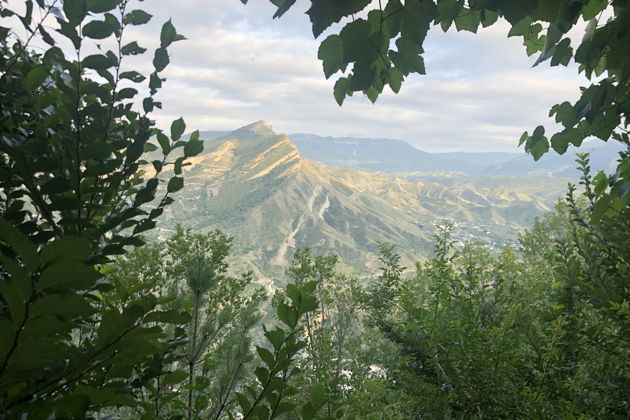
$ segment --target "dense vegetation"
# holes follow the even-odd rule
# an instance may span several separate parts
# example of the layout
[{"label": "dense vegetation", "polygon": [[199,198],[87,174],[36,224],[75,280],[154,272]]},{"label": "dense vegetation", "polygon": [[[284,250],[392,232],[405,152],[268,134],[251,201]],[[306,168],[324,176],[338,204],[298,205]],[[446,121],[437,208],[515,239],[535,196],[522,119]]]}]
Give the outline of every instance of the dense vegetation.
[{"label": "dense vegetation", "polygon": [[[628,283],[630,276],[630,216],[628,207],[599,210],[605,183],[591,180],[586,156],[581,156],[583,198],[570,189],[565,204],[522,236],[519,250],[507,248],[496,257],[476,243],[454,250],[447,225],[436,241],[435,256],[407,276],[393,245],[381,244],[382,272],[368,285],[336,272],[334,256],[313,256],[306,250],[296,252],[285,287],[270,296],[256,285],[251,273],[234,274],[229,269],[230,238],[218,231],[199,233],[180,228],[165,242],[144,245],[141,234],[152,228],[175,192],[183,188],[182,166],[204,148],[195,132],[188,141],[179,140],[186,129],[182,119],[174,120],[168,135],[155,128],[149,114],[160,105],[155,96],[163,81],[159,74],[169,62],[167,48],[182,38],[169,21],[163,25],[148,77],[123,66],[123,57],[146,52],[136,41],[123,42],[124,28],[149,22],[151,15],[123,0],[26,1],[20,13],[0,1],[0,16],[12,26],[0,28],[0,158],[0,418],[48,419],[53,418],[246,418],[507,418],[629,418],[630,354]],[[163,158],[143,162],[143,153],[158,151],[150,137],[155,135]],[[30,46],[34,39],[49,45],[41,51]],[[142,111],[135,110],[134,97],[142,95]],[[624,172],[610,186],[626,185]],[[176,148],[182,150],[174,161],[167,158]],[[153,166],[152,177],[143,168]]]}]

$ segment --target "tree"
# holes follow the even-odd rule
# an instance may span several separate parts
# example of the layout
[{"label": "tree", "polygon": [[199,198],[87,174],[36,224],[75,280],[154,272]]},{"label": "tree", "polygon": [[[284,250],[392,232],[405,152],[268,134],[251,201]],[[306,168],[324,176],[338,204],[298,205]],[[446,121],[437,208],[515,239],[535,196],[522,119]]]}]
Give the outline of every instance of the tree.
[{"label": "tree", "polygon": [[219,419],[234,415],[235,404],[234,391],[252,383],[252,333],[260,322],[259,310],[265,296],[261,287],[253,285],[250,271],[239,276],[228,275],[228,259],[232,239],[217,230],[204,233],[194,233],[177,225],[175,234],[164,241],[151,243],[119,258],[110,266],[109,278],[117,288],[104,296],[113,302],[124,302],[131,297],[155,293],[161,301],[159,308],[164,314],[179,314],[183,319],[177,327],[169,329],[169,345],[151,359],[135,367],[135,377],[144,377],[143,386],[135,391],[140,404],[129,413],[129,418],[157,418],[170,417]]},{"label": "tree", "polygon": [[[585,138],[593,136],[605,141],[613,139],[630,148],[628,127],[630,110],[630,3],[626,0],[504,0],[392,0],[373,2],[369,0],[338,1],[328,0],[312,0],[307,13],[312,24],[313,35],[317,38],[334,23],[342,22],[340,32],[330,34],[321,42],[318,52],[326,78],[341,73],[334,86],[334,97],[341,106],[345,97],[361,91],[374,103],[386,85],[397,93],[406,77],[413,73],[424,74],[423,44],[429,30],[438,24],[445,32],[454,25],[457,31],[475,32],[481,27],[491,26],[503,17],[511,26],[507,36],[521,36],[528,55],[540,53],[535,65],[549,60],[551,66],[566,65],[573,59],[592,84],[581,89],[581,97],[574,103],[565,101],[551,108],[549,115],[564,128],[548,138],[542,125],[530,134],[525,131],[518,142],[537,160],[552,148],[558,153],[564,154],[570,144],[580,146]],[[615,172],[607,176],[602,173],[597,179],[598,211],[593,214],[595,221],[606,213],[612,214],[630,203],[630,160],[626,151],[621,157]],[[589,21],[580,44],[574,49],[567,34],[580,20]],[[297,0],[271,0],[278,8],[273,18],[280,17],[295,4]]]},{"label": "tree", "polygon": [[[628,307],[627,253],[630,248],[627,234],[614,232],[627,232],[627,213],[605,219],[596,225],[589,224],[584,205],[575,203],[570,195],[569,201],[521,236],[520,256],[507,246],[495,257],[480,244],[468,244],[456,250],[447,229],[437,238],[434,257],[418,266],[415,276],[405,279],[401,277],[391,248],[382,248],[383,275],[367,287],[365,305],[369,321],[375,324],[387,338],[398,345],[396,357],[383,362],[392,390],[407,396],[403,406],[414,413],[407,418],[441,417],[466,418],[548,418],[560,415],[569,418],[625,418],[630,412],[630,402],[624,387],[629,375],[630,364],[623,355],[630,349]],[[376,296],[386,296],[387,303],[377,300]]]},{"label": "tree", "polygon": [[[183,187],[182,168],[187,158],[202,152],[203,146],[195,132],[188,143],[180,140],[186,126],[181,118],[172,123],[170,137],[155,128],[150,113],[161,106],[155,96],[163,82],[160,74],[169,63],[167,50],[173,42],[183,39],[169,20],[161,27],[160,46],[153,54],[153,70],[149,76],[123,66],[125,56],[145,54],[146,50],[135,41],[125,42],[124,35],[126,27],[148,23],[152,16],[128,0],[25,0],[23,13],[4,0],[0,1],[0,85],[0,261],[0,418],[80,417],[104,407],[135,404],[129,393],[131,368],[162,349],[163,325],[179,320],[156,312],[157,298],[150,293],[119,305],[108,305],[101,296],[113,288],[101,271],[102,264],[129,247],[143,244],[141,234],[155,226],[155,220],[173,200],[172,194]],[[158,150],[149,140],[156,135],[163,156],[150,163],[142,160],[143,152]],[[141,85],[148,89],[140,111],[134,105]],[[170,163],[169,153],[183,147],[183,155]],[[143,168],[152,164],[156,174],[145,177]],[[173,173],[165,178],[163,169],[172,165]]]}]

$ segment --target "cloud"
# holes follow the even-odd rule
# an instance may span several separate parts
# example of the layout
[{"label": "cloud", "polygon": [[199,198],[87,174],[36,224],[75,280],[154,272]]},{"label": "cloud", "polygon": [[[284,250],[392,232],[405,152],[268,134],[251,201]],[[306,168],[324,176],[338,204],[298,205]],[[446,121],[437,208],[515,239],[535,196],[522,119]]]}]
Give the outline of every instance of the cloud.
[{"label": "cloud", "polygon": [[166,128],[171,120],[183,114],[189,128],[208,130],[229,130],[264,118],[279,132],[310,132],[322,135],[401,138],[421,149],[432,151],[514,151],[521,133],[543,122],[548,129],[554,126],[547,116],[550,106],[558,102],[575,99],[584,80],[577,76],[575,68],[550,68],[545,64],[532,69],[533,58],[528,58],[519,39],[507,37],[507,24],[498,24],[474,34],[451,31],[446,34],[434,27],[425,43],[427,76],[412,75],[406,80],[398,96],[387,90],[374,106],[363,95],[355,95],[339,107],[332,96],[333,80],[325,80],[316,56],[319,40],[313,40],[308,17],[303,14],[305,2],[298,2],[300,9],[292,10],[279,20],[271,20],[274,8],[265,0],[252,0],[246,7],[236,0],[180,0],[176,2],[155,0],[146,5],[155,16],[152,26],[134,31],[131,36],[150,47],[158,45],[159,23],[171,17],[176,27],[189,39],[172,45],[171,64],[165,72],[167,82],[159,95],[164,105],[163,112],[155,115],[159,124]]}]

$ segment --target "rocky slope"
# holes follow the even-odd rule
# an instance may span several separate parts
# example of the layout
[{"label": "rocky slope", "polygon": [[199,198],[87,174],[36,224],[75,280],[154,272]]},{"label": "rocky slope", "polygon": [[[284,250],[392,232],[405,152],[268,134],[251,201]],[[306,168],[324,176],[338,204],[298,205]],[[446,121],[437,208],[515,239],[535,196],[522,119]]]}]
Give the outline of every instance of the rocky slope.
[{"label": "rocky slope", "polygon": [[462,241],[474,238],[496,246],[514,240],[518,231],[530,225],[535,217],[547,211],[565,190],[567,181],[548,177],[469,177],[462,175],[418,176],[407,179],[330,166],[304,158],[286,135],[278,135],[263,121],[243,127],[229,134],[205,142],[205,151],[185,170],[186,186],[166,213],[159,227],[160,236],[165,237],[177,222],[198,231],[220,228],[234,237],[234,265],[240,269],[249,268],[270,281],[280,277],[297,247],[309,247],[316,253],[337,253],[347,271],[360,275],[372,273],[378,265],[378,242],[395,243],[402,254],[404,262],[409,265],[429,254],[437,224],[447,220],[455,223],[455,240]]}]

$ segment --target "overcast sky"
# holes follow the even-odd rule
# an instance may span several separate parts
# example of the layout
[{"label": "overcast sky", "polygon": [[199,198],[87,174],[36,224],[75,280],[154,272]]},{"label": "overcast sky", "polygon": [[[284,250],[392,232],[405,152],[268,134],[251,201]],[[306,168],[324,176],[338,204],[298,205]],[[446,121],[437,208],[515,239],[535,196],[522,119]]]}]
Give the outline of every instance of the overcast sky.
[{"label": "overcast sky", "polygon": [[504,22],[482,30],[476,35],[452,30],[445,34],[437,27],[432,29],[425,44],[426,76],[412,75],[405,81],[399,94],[394,94],[387,88],[375,105],[360,94],[348,99],[341,108],[336,103],[331,92],[335,77],[325,80],[317,54],[318,44],[327,34],[313,40],[308,16],[304,14],[309,2],[302,0],[281,19],[272,20],[274,8],[267,0],[252,0],[245,6],[238,0],[153,0],[140,5],[154,15],[153,24],[128,33],[128,39],[138,39],[142,46],[156,46],[160,23],[170,18],[187,40],[174,44],[170,50],[172,63],[164,72],[167,81],[159,97],[164,103],[163,111],[154,115],[161,126],[166,129],[172,119],[183,115],[190,129],[213,130],[230,130],[258,120],[266,120],[279,133],[305,132],[328,136],[380,137],[403,139],[420,149],[430,151],[515,151],[518,139],[524,130],[531,130],[540,123],[553,127],[547,116],[549,108],[556,103],[577,98],[579,86],[587,83],[574,66],[550,68],[547,63],[532,69],[534,58],[528,58],[519,38],[506,38],[508,27]]}]

